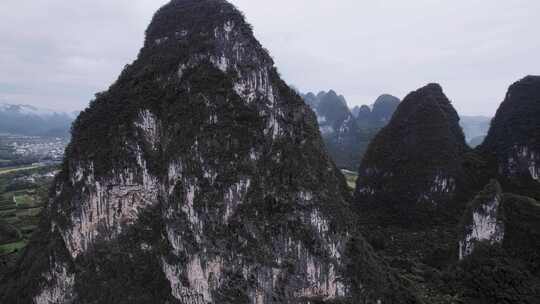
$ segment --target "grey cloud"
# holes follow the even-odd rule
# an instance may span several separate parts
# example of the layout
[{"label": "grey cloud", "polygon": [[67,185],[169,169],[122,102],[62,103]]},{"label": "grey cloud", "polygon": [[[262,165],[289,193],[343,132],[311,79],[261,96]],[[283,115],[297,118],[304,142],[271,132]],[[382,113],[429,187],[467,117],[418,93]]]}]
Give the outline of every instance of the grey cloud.
[{"label": "grey cloud", "polygon": [[[540,41],[537,36],[540,20],[535,14],[540,11],[540,2],[533,0],[455,0],[377,0],[373,1],[341,0],[332,1],[324,0],[233,0],[254,26],[256,35],[272,54],[284,78],[303,91],[333,88],[346,96],[351,105],[369,103],[382,93],[390,93],[401,97],[428,82],[439,82],[462,114],[493,114],[509,85],[527,74],[540,74],[540,61],[535,58],[540,51]],[[124,65],[134,59],[142,43],[144,31],[154,12],[166,0],[71,0],[4,0],[0,10],[0,67],[0,100],[70,110],[84,107],[96,92],[106,89],[118,75]]]}]

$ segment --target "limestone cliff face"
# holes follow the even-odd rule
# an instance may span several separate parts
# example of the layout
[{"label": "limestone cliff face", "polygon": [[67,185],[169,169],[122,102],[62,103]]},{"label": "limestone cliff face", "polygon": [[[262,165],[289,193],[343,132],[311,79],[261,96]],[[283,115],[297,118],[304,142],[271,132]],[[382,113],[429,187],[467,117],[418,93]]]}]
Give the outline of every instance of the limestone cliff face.
[{"label": "limestone cliff face", "polygon": [[[16,284],[7,284],[1,295],[4,300],[38,304],[53,303],[283,303],[337,300],[349,296],[348,280],[343,277],[343,255],[351,221],[347,189],[344,180],[325,153],[314,114],[279,77],[270,57],[253,36],[251,29],[239,11],[227,2],[218,0],[188,1],[175,0],[158,11],[147,31],[145,44],[136,61],[127,67],[107,92],[100,93],[74,124],[73,135],[62,170],[54,186],[39,240],[34,241],[20,264],[20,277]],[[384,301],[384,297],[370,292],[368,299]],[[367,282],[362,289],[370,290]]]},{"label": "limestone cliff face", "polygon": [[488,135],[479,149],[487,155],[493,155],[497,162],[499,174],[504,177],[519,183],[530,183],[534,187],[540,187],[539,181],[540,163],[540,80],[540,76],[528,76],[510,86],[505,99],[499,108],[495,117],[492,122]]},{"label": "limestone cliff face", "polygon": [[502,243],[504,236],[504,227],[502,201],[502,190],[497,181],[491,181],[489,185],[480,193],[476,197],[469,205],[467,210],[464,215],[463,224],[463,233],[462,238],[459,244],[459,258],[462,259],[470,255],[474,249],[475,243],[480,242],[486,242],[490,244]]},{"label": "limestone cliff face", "polygon": [[399,106],[390,122],[375,138],[370,145],[360,168],[355,197],[355,201],[361,209],[383,208],[388,215],[392,215],[407,222],[411,219],[418,219],[417,212],[423,213],[420,209],[428,210],[449,205],[459,187],[460,178],[463,173],[461,162],[462,156],[468,150],[459,122],[459,117],[439,85],[431,84],[408,95]]},{"label": "limestone cliff face", "polygon": [[[498,258],[507,257],[522,261],[531,271],[534,275],[538,276],[538,262],[536,258],[539,253],[540,247],[538,238],[540,234],[540,205],[537,200],[527,197],[504,193],[498,181],[492,180],[468,205],[460,225],[459,257],[461,261],[471,255],[473,260],[480,261],[491,256],[485,253],[491,251],[498,252]],[[482,249],[476,249],[481,243],[485,247]],[[476,255],[477,250],[481,252]]]}]

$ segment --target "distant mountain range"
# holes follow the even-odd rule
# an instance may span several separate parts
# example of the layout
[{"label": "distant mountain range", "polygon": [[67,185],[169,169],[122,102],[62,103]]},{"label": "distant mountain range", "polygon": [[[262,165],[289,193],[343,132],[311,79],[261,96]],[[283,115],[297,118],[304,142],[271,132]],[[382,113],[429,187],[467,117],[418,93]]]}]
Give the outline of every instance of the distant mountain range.
[{"label": "distant mountain range", "polygon": [[485,138],[489,130],[492,117],[480,116],[460,116],[460,124],[465,134],[467,142],[471,147],[475,147],[481,144]]},{"label": "distant mountain range", "polygon": [[[369,105],[356,106],[350,109],[344,96],[337,93],[332,89],[327,92],[322,91],[317,94],[311,92],[301,95],[309,106],[313,109],[317,117],[320,129],[328,151],[339,168],[356,171],[370,142],[379,131],[388,124],[400,103],[400,99],[387,93],[378,97],[373,104]],[[472,147],[476,147],[482,143],[490,127],[491,118],[484,116],[461,116],[459,123],[464,133],[467,144]]]},{"label": "distant mountain range", "polygon": [[307,104],[312,108],[316,115],[320,130],[328,152],[336,164],[340,168],[356,171],[358,167],[365,151],[371,140],[376,134],[379,128],[384,125],[383,117],[391,117],[392,113],[386,114],[382,114],[383,111],[376,111],[378,116],[374,115],[370,108],[364,109],[361,116],[355,116],[350,110],[346,100],[342,95],[338,95],[335,91],[331,90],[327,92],[319,92],[316,96],[313,92],[302,95]]},{"label": "distant mountain range", "polygon": [[387,94],[383,94],[377,98],[373,105],[369,106],[367,105],[357,106],[352,109],[353,115],[357,118],[357,122],[359,126],[365,128],[378,129],[384,127],[390,120],[394,112],[400,103],[400,99],[394,96]]},{"label": "distant mountain range", "polygon": [[44,109],[28,105],[20,105],[0,103],[0,133],[5,133],[32,136],[47,136],[62,137],[69,136],[71,125],[79,112],[63,112]]}]

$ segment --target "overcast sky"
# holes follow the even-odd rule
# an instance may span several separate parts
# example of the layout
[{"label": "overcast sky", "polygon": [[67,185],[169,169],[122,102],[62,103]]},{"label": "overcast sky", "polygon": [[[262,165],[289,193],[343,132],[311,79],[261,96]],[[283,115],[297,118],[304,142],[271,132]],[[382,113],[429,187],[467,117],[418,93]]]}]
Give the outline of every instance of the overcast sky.
[{"label": "overcast sky", "polygon": [[[371,104],[378,95],[388,92],[402,98],[409,92],[430,82],[439,82],[460,113],[492,115],[503,98],[509,85],[528,74],[540,74],[540,1],[536,0],[306,0],[233,0],[255,28],[256,36],[271,53],[284,79],[302,91],[317,91],[332,88],[346,97],[350,105]],[[168,0],[3,0],[0,9],[0,102],[33,104],[42,107],[70,111],[84,108],[95,93],[104,90],[116,79],[124,65],[134,60],[143,41],[144,31],[156,9]]]}]

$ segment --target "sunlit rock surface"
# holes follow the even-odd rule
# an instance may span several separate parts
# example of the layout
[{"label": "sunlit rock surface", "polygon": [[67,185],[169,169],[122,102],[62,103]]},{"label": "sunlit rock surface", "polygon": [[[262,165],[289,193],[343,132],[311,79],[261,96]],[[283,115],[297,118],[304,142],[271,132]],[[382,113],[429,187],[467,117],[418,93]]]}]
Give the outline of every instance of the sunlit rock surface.
[{"label": "sunlit rock surface", "polygon": [[499,184],[493,180],[470,204],[468,210],[464,216],[464,234],[459,244],[459,258],[462,259],[472,253],[476,242],[488,242],[489,244],[500,243],[504,240],[504,224],[502,216],[502,191]]}]

